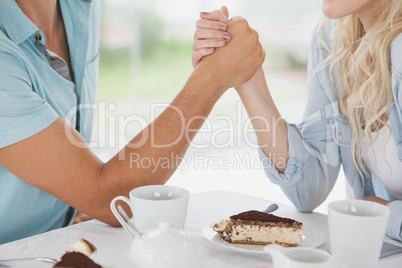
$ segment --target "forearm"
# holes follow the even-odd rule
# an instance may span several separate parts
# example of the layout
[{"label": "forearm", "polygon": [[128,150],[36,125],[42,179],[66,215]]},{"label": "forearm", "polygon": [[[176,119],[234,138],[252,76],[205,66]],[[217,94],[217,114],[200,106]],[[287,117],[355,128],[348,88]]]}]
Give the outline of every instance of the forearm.
[{"label": "forearm", "polygon": [[390,217],[388,223],[386,234],[391,238],[399,241],[402,242],[402,201],[400,200],[395,200],[393,201],[388,203],[387,206],[391,211]]},{"label": "forearm", "polygon": [[[100,171],[100,180],[103,185],[103,190],[109,197],[107,203],[114,197],[118,195],[127,195],[131,189],[144,185],[157,184],[164,184],[174,172],[177,168],[196,133],[202,126],[206,118],[216,102],[223,92],[222,87],[216,84],[210,83],[215,79],[211,78],[210,72],[204,72],[200,69],[194,72],[182,90],[165,111],[153,122],[142,131],[119,153],[108,162],[104,164]],[[107,213],[108,217],[114,220],[111,214]]]},{"label": "forearm", "polygon": [[384,200],[384,199],[374,196],[369,196],[362,199],[364,199],[364,200],[378,203],[383,205],[387,205],[391,202],[387,200]]},{"label": "forearm", "polygon": [[165,183],[178,166],[181,159],[197,131],[202,125],[215,103],[226,87],[216,81],[218,75],[211,76],[214,72],[205,72],[207,66],[194,72],[183,89],[170,106],[175,108],[168,108],[153,122],[142,131],[118,154],[107,163],[103,163],[93,154],[80,134],[69,124],[60,118],[42,131],[30,137],[12,145],[0,149],[0,164],[24,181],[52,195],[88,215],[111,225],[120,225],[111,212],[110,203],[113,198],[119,195],[128,196],[129,190],[144,185]]},{"label": "forearm", "polygon": [[275,166],[278,171],[282,173],[285,169],[288,158],[288,145],[286,124],[280,115],[272,98],[269,91],[262,68],[260,68],[252,79],[240,88],[236,88],[246,109],[254,128],[260,145],[264,152]]}]

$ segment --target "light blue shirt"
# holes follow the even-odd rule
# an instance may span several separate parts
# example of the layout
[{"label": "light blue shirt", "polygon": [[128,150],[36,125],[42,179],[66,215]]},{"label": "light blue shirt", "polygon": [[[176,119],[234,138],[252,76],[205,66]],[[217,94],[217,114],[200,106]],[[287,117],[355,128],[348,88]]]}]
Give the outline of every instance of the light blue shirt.
[{"label": "light blue shirt", "polygon": [[[99,3],[82,0],[59,0],[65,26],[70,51],[70,55],[74,78],[74,82],[70,81],[66,70],[64,61],[46,48],[46,37],[24,14],[14,0],[0,0],[0,148],[6,147],[29,137],[45,129],[59,117],[64,119],[78,130],[88,143],[90,139],[92,128],[93,109],[83,108],[88,107],[87,103],[94,103],[96,97],[98,76],[99,18]],[[24,182],[0,165],[0,244],[37,234],[70,224],[74,212],[73,208],[47,193]]]},{"label": "light blue shirt", "polygon": [[[348,120],[341,112],[338,101],[340,88],[339,81],[341,81],[339,71],[334,73],[334,81],[330,83],[328,68],[319,68],[328,56],[327,52],[320,42],[316,28],[313,35],[310,58],[308,69],[309,78],[308,83],[308,100],[302,122],[299,126],[287,123],[289,152],[289,158],[287,166],[283,174],[277,171],[261,149],[259,151],[266,175],[274,183],[280,185],[285,194],[298,209],[303,212],[311,212],[325,200],[335,184],[342,164],[346,176],[347,194],[348,198],[361,199],[366,196],[377,196],[392,201],[387,206],[392,210],[387,230],[387,236],[402,242],[401,230],[402,222],[402,201],[394,199],[381,182],[373,176],[364,179],[364,185],[353,163],[351,151],[351,144],[352,132]],[[390,57],[392,68],[391,74],[394,103],[388,113],[394,141],[396,142],[399,161],[402,161],[402,33],[393,42],[391,46]],[[330,36],[334,27],[334,21],[329,20],[324,27],[322,35],[328,47],[332,49]]]}]

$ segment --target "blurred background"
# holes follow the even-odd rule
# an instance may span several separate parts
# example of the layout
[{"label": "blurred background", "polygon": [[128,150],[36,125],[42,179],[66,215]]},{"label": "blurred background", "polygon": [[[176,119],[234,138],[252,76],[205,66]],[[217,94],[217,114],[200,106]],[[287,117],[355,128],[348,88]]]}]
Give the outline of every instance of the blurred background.
[{"label": "blurred background", "polygon": [[[230,0],[226,1],[200,0],[101,0],[101,34],[99,91],[98,95],[99,107],[95,120],[93,139],[97,145],[91,148],[103,161],[107,161],[141,130],[144,125],[133,119],[133,115],[148,123],[163,111],[163,105],[170,103],[182,88],[193,69],[191,63],[192,43],[196,22],[199,18],[199,12],[219,9],[223,4],[228,7],[230,16],[239,15],[247,19],[251,27],[257,30],[262,44],[266,51],[266,59],[263,66],[271,93],[281,114],[290,122],[299,123],[304,110],[307,94],[306,83],[307,77],[306,68],[308,59],[310,37],[316,25],[323,16],[321,9],[321,0],[280,0]],[[270,183],[259,163],[255,137],[247,115],[235,90],[230,88],[216,104],[202,132],[198,134],[179,168],[167,184],[188,188],[192,194],[209,190],[225,190],[239,192],[283,203],[290,204],[278,186]],[[326,204],[333,200],[345,198],[343,171],[335,187],[328,200],[315,211],[326,212]]]}]

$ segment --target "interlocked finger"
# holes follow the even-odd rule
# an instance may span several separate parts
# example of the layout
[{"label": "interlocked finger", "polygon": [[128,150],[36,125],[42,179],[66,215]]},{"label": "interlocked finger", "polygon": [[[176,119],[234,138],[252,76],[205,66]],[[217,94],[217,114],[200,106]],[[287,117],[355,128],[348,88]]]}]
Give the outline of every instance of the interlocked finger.
[{"label": "interlocked finger", "polygon": [[199,19],[196,23],[196,27],[199,28],[217,30],[224,31],[227,29],[226,24],[217,21],[213,21],[208,19]]},{"label": "interlocked finger", "polygon": [[226,41],[230,40],[230,34],[226,32],[218,31],[220,30],[215,30],[207,29],[197,28],[195,32],[194,38],[195,40],[206,39],[219,39],[221,38],[226,40]]},{"label": "interlocked finger", "polygon": [[225,40],[222,38],[218,38],[220,39],[210,39],[200,40],[196,40],[193,45],[193,51],[196,51],[200,49],[201,48],[219,47],[221,47],[225,44]]}]

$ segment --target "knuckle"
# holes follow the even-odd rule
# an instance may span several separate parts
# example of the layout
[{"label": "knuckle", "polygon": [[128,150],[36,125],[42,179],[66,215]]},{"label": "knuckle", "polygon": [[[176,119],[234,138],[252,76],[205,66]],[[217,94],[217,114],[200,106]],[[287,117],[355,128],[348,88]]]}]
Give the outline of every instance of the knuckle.
[{"label": "knuckle", "polygon": [[258,58],[259,58],[261,62],[264,61],[264,55],[261,49],[258,54]]},{"label": "knuckle", "polygon": [[250,35],[250,39],[251,38],[253,42],[259,43],[259,35],[256,31],[252,31]]},{"label": "knuckle", "polygon": [[260,66],[265,60],[265,52],[262,48],[261,51],[259,55],[260,55]]},{"label": "knuckle", "polygon": [[249,27],[247,20],[241,17],[240,16],[239,23],[242,27],[247,28]]},{"label": "knuckle", "polygon": [[256,46],[255,50],[259,55],[261,53],[262,49],[262,47],[260,43],[257,43]]},{"label": "knuckle", "polygon": [[259,44],[258,49],[259,52],[262,56],[263,52],[263,48],[261,44]]},{"label": "knuckle", "polygon": [[257,31],[253,30],[252,29],[253,33],[253,38],[257,39],[258,40],[259,39],[259,35]]},{"label": "knuckle", "polygon": [[231,19],[234,21],[236,21],[244,19],[245,18],[243,18],[240,16],[235,16]]},{"label": "knuckle", "polygon": [[202,19],[198,19],[196,22],[196,27],[198,28],[202,26]]}]

